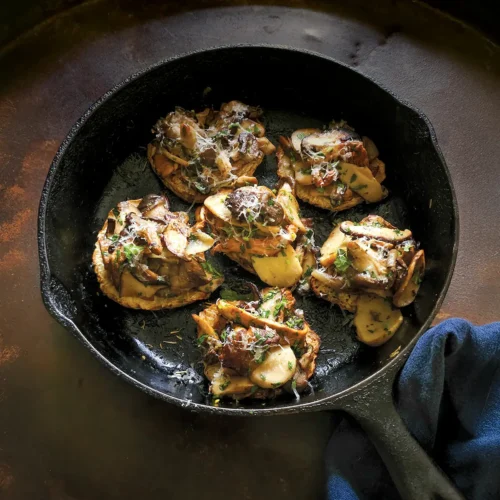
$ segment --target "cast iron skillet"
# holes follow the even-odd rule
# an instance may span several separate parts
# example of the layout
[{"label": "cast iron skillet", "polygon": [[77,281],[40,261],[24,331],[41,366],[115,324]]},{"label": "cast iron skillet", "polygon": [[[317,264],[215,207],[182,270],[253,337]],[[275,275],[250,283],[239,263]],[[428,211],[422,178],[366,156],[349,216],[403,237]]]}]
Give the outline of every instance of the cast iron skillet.
[{"label": "cast iron skillet", "polygon": [[[39,250],[43,301],[51,314],[74,334],[115,373],[150,394],[195,411],[231,415],[275,415],[336,408],[355,416],[371,437],[404,498],[461,498],[406,430],[392,404],[393,379],[420,335],[427,329],[440,306],[449,285],[457,253],[458,229],[457,207],[449,173],[437,146],[433,130],[425,117],[364,76],[324,56],[288,48],[264,46],[237,46],[208,50],[165,61],[124,81],[101,98],[74,126],[55,157],[42,194],[39,216]],[[355,339],[349,316],[327,303],[309,296],[298,301],[323,341],[313,385],[316,391],[299,399],[285,398],[264,404],[243,401],[238,405],[223,402],[219,407],[213,406],[206,392],[191,314],[202,309],[202,303],[171,311],[147,312],[124,309],[100,294],[90,263],[96,234],[109,211],[119,201],[162,191],[163,187],[145,161],[145,147],[151,138],[151,126],[176,105],[192,110],[234,99],[264,107],[267,134],[275,143],[279,135],[291,133],[296,128],[318,126],[343,117],[361,133],[374,139],[387,166],[390,197],[381,204],[361,207],[336,215],[302,204],[305,215],[314,218],[317,244],[323,243],[335,219],[356,220],[369,213],[379,213],[400,227],[410,227],[426,252],[427,273],[415,303],[404,310],[405,322],[393,340],[376,350],[360,344]],[[230,286],[239,278],[259,281],[223,257],[218,259]],[[256,173],[261,183],[272,186],[276,180],[274,159],[269,157]],[[189,206],[168,192],[173,208],[187,210]]]}]

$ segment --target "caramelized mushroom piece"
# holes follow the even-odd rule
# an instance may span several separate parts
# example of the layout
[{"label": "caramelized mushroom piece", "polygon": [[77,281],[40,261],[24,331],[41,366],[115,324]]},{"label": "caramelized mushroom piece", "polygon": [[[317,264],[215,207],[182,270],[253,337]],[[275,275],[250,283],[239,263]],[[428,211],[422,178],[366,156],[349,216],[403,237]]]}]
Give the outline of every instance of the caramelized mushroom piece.
[{"label": "caramelized mushroom piece", "polygon": [[366,237],[392,243],[397,242],[401,242],[411,238],[412,232],[406,229],[405,230],[391,229],[387,227],[381,227],[357,224],[355,224],[349,221],[341,222],[340,228],[343,233],[357,237]]},{"label": "caramelized mushroom piece", "polygon": [[414,256],[408,268],[407,274],[395,294],[393,300],[395,306],[400,307],[404,307],[413,302],[417,294],[425,272],[425,258],[423,250],[419,250]]}]

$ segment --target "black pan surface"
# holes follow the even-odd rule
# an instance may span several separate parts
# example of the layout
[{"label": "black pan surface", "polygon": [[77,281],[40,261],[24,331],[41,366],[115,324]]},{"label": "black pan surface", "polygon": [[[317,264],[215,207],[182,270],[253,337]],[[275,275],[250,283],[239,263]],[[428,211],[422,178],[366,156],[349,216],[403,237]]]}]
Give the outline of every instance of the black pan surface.
[{"label": "black pan surface", "polygon": [[[380,374],[407,354],[415,340],[429,326],[447,290],[456,257],[458,234],[456,203],[449,175],[426,118],[362,75],[324,56],[280,47],[239,47],[208,50],[167,61],[131,78],[108,93],[75,125],[55,158],[45,186],[40,207],[39,238],[43,298],[50,312],[81,339],[109,368],[147,392],[171,402],[199,410],[230,413],[285,413],[321,407],[360,383]],[[313,218],[317,245],[321,245],[337,220],[357,220],[372,212],[401,227],[409,227],[426,252],[427,273],[415,303],[404,309],[404,325],[386,345],[373,349],[358,343],[351,322],[352,316],[315,297],[296,297],[313,327],[323,339],[312,391],[298,401],[289,397],[267,402],[221,402],[219,408],[212,405],[203,377],[192,314],[204,308],[202,302],[171,311],[145,312],[123,308],[101,294],[90,263],[96,235],[109,211],[118,202],[165,190],[147,163],[145,147],[150,140],[152,125],[177,105],[189,109],[216,106],[233,99],[264,107],[266,134],[275,144],[279,135],[288,135],[297,128],[326,125],[331,119],[346,119],[358,132],[374,139],[387,166],[389,198],[377,205],[363,205],[337,215],[300,203],[304,216]],[[228,286],[243,278],[264,285],[223,256],[213,260],[224,272]],[[255,173],[261,183],[272,187],[277,179],[275,158],[268,157]],[[195,210],[167,191],[174,210]]]}]

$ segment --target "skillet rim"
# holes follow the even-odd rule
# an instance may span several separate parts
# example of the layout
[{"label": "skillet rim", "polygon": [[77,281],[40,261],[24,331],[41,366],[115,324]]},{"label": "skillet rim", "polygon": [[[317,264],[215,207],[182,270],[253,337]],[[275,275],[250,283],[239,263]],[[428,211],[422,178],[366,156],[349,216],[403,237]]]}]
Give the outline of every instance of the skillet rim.
[{"label": "skillet rim", "polygon": [[[358,393],[383,378],[388,378],[391,382],[393,376],[404,363],[418,340],[428,329],[440,308],[449,288],[457,260],[460,228],[457,198],[451,175],[443,155],[439,147],[433,126],[425,114],[416,107],[400,97],[373,78],[330,56],[311,50],[279,44],[260,44],[244,43],[213,46],[198,50],[186,52],[164,59],[134,73],[114,86],[93,103],[75,123],[71,128],[59,147],[49,168],[42,192],[39,206],[37,236],[42,301],[50,315],[87,347],[93,355],[112,372],[149,395],[176,405],[197,412],[238,416],[256,415],[263,416],[300,413],[334,408],[336,402],[340,402],[348,396]],[[377,86],[396,100],[398,104],[415,113],[426,125],[432,145],[443,167],[451,192],[453,215],[453,229],[454,239],[450,264],[443,287],[428,318],[407,345],[392,359],[376,372],[344,390],[313,402],[291,402],[289,405],[269,408],[240,408],[220,407],[197,403],[166,394],[141,382],[119,368],[97,350],[75,323],[56,307],[51,298],[51,275],[45,238],[47,207],[53,181],[66,151],[81,128],[92,116],[96,110],[111,98],[120,90],[150,72],[175,61],[204,53],[246,48],[251,49],[270,49],[287,52],[295,52],[323,59],[353,72],[363,79]]]}]

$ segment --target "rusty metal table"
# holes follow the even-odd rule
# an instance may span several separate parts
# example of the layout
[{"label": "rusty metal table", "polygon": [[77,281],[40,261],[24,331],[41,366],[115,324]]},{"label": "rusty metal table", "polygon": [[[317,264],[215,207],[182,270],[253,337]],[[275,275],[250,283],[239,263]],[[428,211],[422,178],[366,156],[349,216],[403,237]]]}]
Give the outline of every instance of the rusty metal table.
[{"label": "rusty metal table", "polygon": [[260,419],[224,419],[192,414],[152,399],[112,375],[46,313],[39,294],[36,225],[39,196],[51,159],[70,127],[94,100],[126,76],[161,59],[193,49],[239,42],[290,44],[328,54],[374,78],[424,111],[433,123],[457,191],[461,220],[460,250],[454,278],[438,320],[457,315],[478,323],[500,320],[500,203],[498,142],[500,138],[500,49],[476,31],[416,3],[397,1],[335,3],[295,1],[253,4],[244,1],[211,3],[135,2],[124,0],[104,0],[85,3],[52,17],[3,47],[0,56],[0,498],[8,500],[85,500],[142,498],[205,499],[234,498],[313,499],[322,497],[324,476],[321,458],[331,429],[331,416],[326,414]]}]

